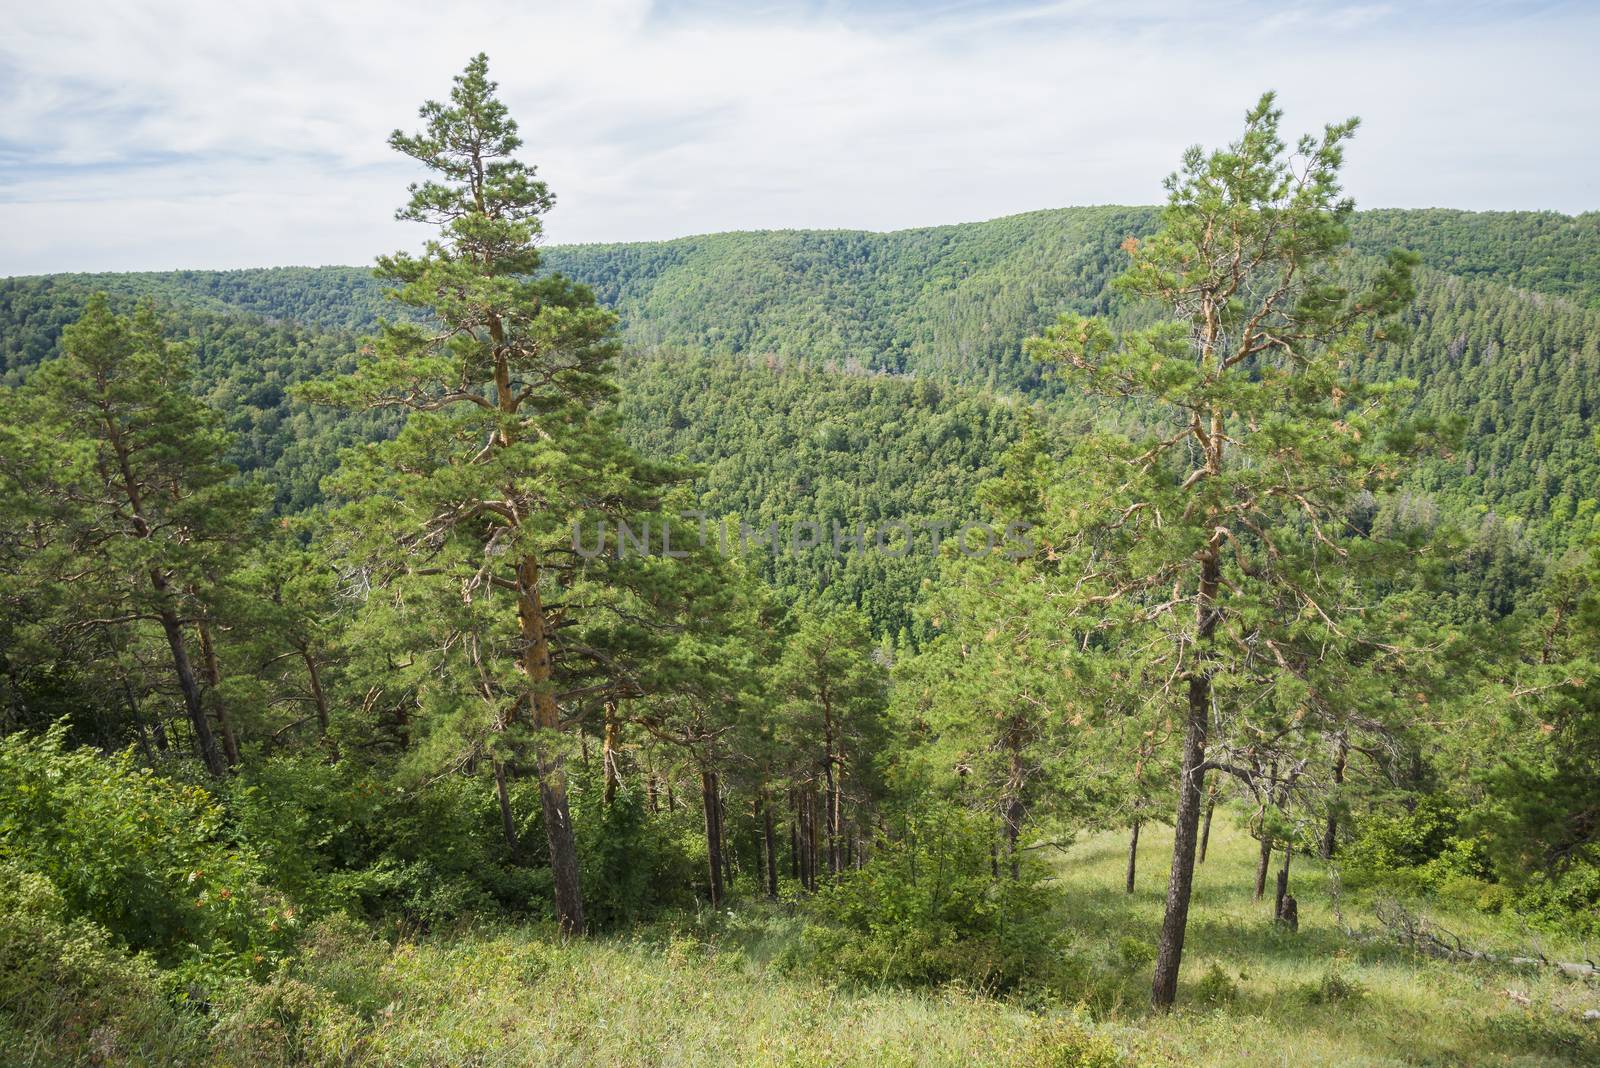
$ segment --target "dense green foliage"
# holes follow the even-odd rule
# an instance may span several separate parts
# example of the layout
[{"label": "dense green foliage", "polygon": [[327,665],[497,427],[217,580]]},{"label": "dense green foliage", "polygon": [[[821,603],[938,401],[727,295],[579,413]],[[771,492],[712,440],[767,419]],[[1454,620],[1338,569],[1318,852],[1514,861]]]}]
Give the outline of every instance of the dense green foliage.
[{"label": "dense green foliage", "polygon": [[251,847],[238,847],[224,833],[227,815],[216,799],[201,787],[176,784],[138,767],[129,752],[107,759],[87,749],[65,749],[59,730],[42,737],[16,735],[0,740],[0,859],[15,873],[27,873],[50,887],[39,892],[59,900],[50,910],[89,921],[111,933],[120,945],[148,953],[160,963],[202,973],[216,970],[263,974],[288,944],[295,910],[259,882],[264,870]]},{"label": "dense green foliage", "polygon": [[[0,280],[0,357],[6,382],[15,383],[40,362],[57,353],[63,328],[81,316],[93,292],[110,292],[114,309],[129,311],[139,299],[157,299],[166,335],[188,348],[195,362],[197,393],[221,414],[234,439],[227,458],[236,467],[271,487],[277,506],[286,513],[305,509],[321,499],[319,481],[335,467],[340,450],[357,441],[392,433],[397,421],[386,416],[351,415],[294,403],[289,391],[300,383],[350,367],[356,343],[353,334],[241,312],[236,307],[192,300],[186,291],[147,285],[114,286],[91,284],[78,276]],[[137,281],[148,276],[118,276]]]},{"label": "dense green foliage", "polygon": [[1513,212],[1475,213],[1444,209],[1413,210],[1385,209],[1360,213],[1351,231],[1355,248],[1377,255],[1397,246],[1415,251],[1430,268],[1465,279],[1494,282],[1546,295],[1564,297],[1591,310],[1600,306],[1600,213],[1591,212],[1573,217],[1551,212]]},{"label": "dense green foliage", "polygon": [[[1136,324],[1140,313],[1109,291],[1125,237],[1149,234],[1157,215],[1144,208],[1075,208],[1031,213],[988,222],[881,234],[803,231],[718,235],[644,244],[551,247],[542,253],[544,266],[590,286],[618,315],[629,347],[677,363],[716,354],[782,358],[778,363],[930,377],[949,383],[1055,397],[1061,388],[1022,352],[1022,342],[1065,312],[1113,315]],[[1471,430],[1455,458],[1423,466],[1417,484],[1454,493],[1460,506],[1486,505],[1536,528],[1573,519],[1600,480],[1585,447],[1600,418],[1595,382],[1600,381],[1600,225],[1593,216],[1386,210],[1358,214],[1350,221],[1353,246],[1367,259],[1396,246],[1415,250],[1423,264],[1409,342],[1374,352],[1372,376],[1414,378],[1423,410],[1464,415]],[[334,428],[328,412],[289,407],[282,391],[332,369],[349,352],[350,340],[337,331],[368,329],[381,307],[381,285],[363,272],[348,268],[288,269],[12,279],[0,283],[0,347],[7,370],[26,368],[51,353],[61,325],[74,318],[91,290],[155,297],[181,318],[173,332],[194,342],[204,381],[240,438],[235,461],[245,470],[266,467],[281,503],[295,509],[313,501],[315,479],[330,469],[339,447],[380,427]],[[635,440],[653,445],[685,429],[661,404],[628,408]],[[1565,535],[1552,529],[1542,543],[1558,545]],[[733,449],[741,439],[718,438],[717,449]]]},{"label": "dense green foliage", "polygon": [[[751,542],[778,523],[778,547],[768,537],[756,554],[759,573],[786,599],[824,592],[831,601],[861,606],[879,634],[895,635],[913,626],[909,609],[938,568],[932,524],[942,524],[942,537],[954,537],[962,524],[983,518],[975,493],[982,482],[996,473],[1000,456],[1017,438],[1019,401],[904,377],[830,372],[799,362],[663,353],[637,359],[625,366],[620,413],[635,445],[652,456],[684,458],[698,467],[695,506],[711,517],[727,516],[749,528]],[[893,552],[873,552],[880,533],[899,520],[914,524],[909,552],[899,529],[888,535]],[[865,551],[845,541],[865,529]]]},{"label": "dense green foliage", "polygon": [[990,853],[990,836],[985,816],[955,804],[924,804],[899,830],[900,834],[860,870],[847,872],[838,882],[821,890],[815,903],[816,920],[793,950],[794,966],[856,984],[888,983],[914,986],[956,982],[998,993],[1026,993],[1047,999],[1071,993],[1065,953],[1068,938],[1055,919],[1059,898],[1045,883],[1048,871],[1031,859],[1022,877],[996,884]]}]

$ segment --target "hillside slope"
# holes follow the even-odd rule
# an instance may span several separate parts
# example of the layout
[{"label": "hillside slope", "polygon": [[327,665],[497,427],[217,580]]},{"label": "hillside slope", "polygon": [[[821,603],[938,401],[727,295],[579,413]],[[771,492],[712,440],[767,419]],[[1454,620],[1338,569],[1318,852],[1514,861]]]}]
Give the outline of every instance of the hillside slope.
[{"label": "hillside slope", "polygon": [[[1125,315],[1106,285],[1124,261],[1119,245],[1154,225],[1154,208],[1100,207],[1041,211],[986,222],[885,233],[806,231],[734,233],[647,243],[550,247],[547,265],[592,286],[620,314],[629,348],[675,360],[705,356],[777,357],[785,363],[929,377],[955,384],[1061,400],[1057,383],[1024,356],[1021,343],[1066,310]],[[1416,378],[1424,410],[1466,416],[1466,436],[1459,453],[1420,472],[1417,486],[1526,521],[1558,544],[1565,523],[1593,508],[1600,472],[1592,470],[1586,449],[1600,418],[1600,215],[1426,211],[1362,212],[1353,229],[1361,257],[1400,244],[1417,250],[1426,264],[1408,343],[1376,352],[1363,373]],[[52,351],[61,330],[95,288],[129,299],[146,294],[179,310],[177,332],[194,340],[213,396],[245,439],[237,457],[246,469],[289,464],[292,483],[279,505],[295,509],[316,498],[315,484],[348,434],[313,443],[306,433],[324,418],[295,411],[283,391],[294,382],[325,371],[384,308],[380,283],[358,268],[280,268],[249,271],[55,276],[0,280],[0,361],[11,380]],[[644,440],[666,448],[663,436],[693,439],[711,426],[666,427],[646,407],[633,403],[628,411]],[[671,387],[657,382],[654,394],[669,408]]]}]

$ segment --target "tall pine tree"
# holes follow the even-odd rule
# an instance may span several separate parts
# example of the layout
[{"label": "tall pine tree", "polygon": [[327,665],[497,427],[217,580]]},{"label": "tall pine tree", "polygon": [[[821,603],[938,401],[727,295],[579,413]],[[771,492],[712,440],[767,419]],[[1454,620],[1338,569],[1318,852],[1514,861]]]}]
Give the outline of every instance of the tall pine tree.
[{"label": "tall pine tree", "polygon": [[226,711],[199,648],[213,615],[216,582],[251,535],[263,502],[257,490],[235,484],[224,455],[229,439],[217,415],[190,393],[191,357],[181,346],[166,340],[152,306],[144,305],[132,317],[115,315],[104,295],[93,296],[80,319],[63,332],[61,355],[41,365],[20,390],[7,392],[0,430],[0,492],[29,547],[18,558],[17,588],[46,592],[33,603],[51,606],[30,626],[55,628],[58,637],[100,630],[109,649],[138,641],[146,631],[158,629],[200,760],[214,777],[223,775],[227,766],[212,720],[227,731]]},{"label": "tall pine tree", "polygon": [[1396,455],[1416,443],[1389,421],[1399,390],[1356,382],[1351,364],[1413,296],[1410,256],[1394,253],[1356,293],[1339,281],[1354,203],[1341,195],[1338,177],[1353,119],[1300,139],[1293,152],[1279,138],[1280,113],[1270,93],[1249,111],[1243,138],[1221,151],[1189,150],[1172,178],[1161,230],[1147,241],[1125,243],[1133,264],[1120,281],[1123,292],[1158,304],[1166,321],[1118,336],[1103,322],[1067,314],[1031,347],[1038,358],[1060,365],[1070,382],[1151,428],[1144,437],[1110,433],[1077,444],[1066,474],[1063,552],[1073,560],[1064,584],[1086,630],[1107,634],[1114,656],[1154,649],[1180,703],[1183,741],[1172,866],[1152,990],[1157,1009],[1173,1004],[1187,923],[1209,748],[1222,705],[1235,725],[1256,705],[1240,696],[1274,682],[1289,652],[1320,628],[1339,631],[1343,525],[1354,498],[1397,472]]},{"label": "tall pine tree", "polygon": [[448,100],[422,106],[423,131],[391,135],[392,147],[424,165],[435,177],[415,185],[398,218],[437,227],[421,254],[380,257],[378,273],[396,284],[392,294],[412,314],[381,326],[350,375],[306,389],[310,398],[362,408],[397,408],[408,414],[396,439],[351,451],[330,488],[347,499],[343,551],[373,574],[372,602],[407,633],[409,679],[432,721],[432,757],[452,766],[491,763],[511,844],[516,832],[504,785],[528,750],[538,782],[560,925],[571,934],[585,929],[578,860],[564,768],[564,739],[577,714],[576,702],[627,680],[607,679],[613,660],[583,636],[588,628],[615,635],[608,621],[649,592],[614,595],[618,584],[657,577],[667,561],[581,551],[608,518],[660,533],[662,494],[680,474],[642,460],[623,443],[609,414],[615,321],[586,288],[539,272],[538,237],[554,198],[532,168],[514,157],[522,142],[480,54],[456,78]]}]

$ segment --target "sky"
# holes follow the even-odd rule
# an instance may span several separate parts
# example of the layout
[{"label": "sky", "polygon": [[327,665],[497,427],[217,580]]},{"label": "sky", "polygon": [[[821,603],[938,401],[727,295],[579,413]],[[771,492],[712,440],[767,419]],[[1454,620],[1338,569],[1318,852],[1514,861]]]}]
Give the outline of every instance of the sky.
[{"label": "sky", "polygon": [[1363,207],[1592,210],[1600,205],[1600,6],[1592,3],[1297,3],[1293,0],[1089,0],[774,2],[292,0],[282,3],[0,0],[0,276],[71,270],[149,270],[369,263],[377,253],[418,246],[421,228],[392,219],[417,169],[384,144],[395,127],[414,128],[418,104],[442,96],[469,56],[484,50],[534,162],[558,197],[546,234],[555,243],[658,239],[724,230],[829,227],[886,230],[991,218],[1033,209],[1103,203],[1155,203],[1186,145],[1226,143],[1261,90],[1277,89],[1292,133],[1357,113],[1364,123],[1348,155],[1345,185]]}]

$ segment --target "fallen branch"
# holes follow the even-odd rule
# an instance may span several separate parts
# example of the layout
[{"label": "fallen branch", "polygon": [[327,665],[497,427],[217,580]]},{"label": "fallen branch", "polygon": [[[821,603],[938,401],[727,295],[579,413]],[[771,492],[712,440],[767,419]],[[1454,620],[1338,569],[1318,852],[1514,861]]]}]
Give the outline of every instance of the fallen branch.
[{"label": "fallen branch", "polygon": [[1380,932],[1345,930],[1347,936],[1358,939],[1367,939],[1383,935],[1426,955],[1438,959],[1461,961],[1476,961],[1521,967],[1550,967],[1569,977],[1585,979],[1600,977],[1600,967],[1592,961],[1572,962],[1552,960],[1541,954],[1498,954],[1472,948],[1458,935],[1428,919],[1412,912],[1396,901],[1387,900],[1376,903],[1374,911],[1383,928]]}]

